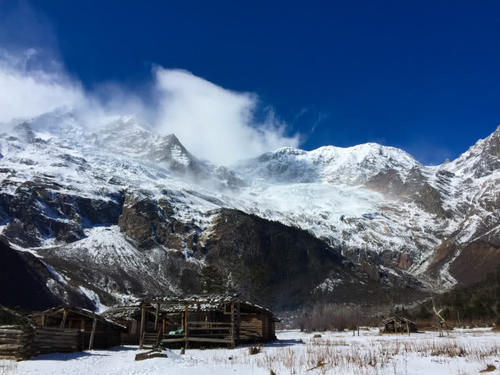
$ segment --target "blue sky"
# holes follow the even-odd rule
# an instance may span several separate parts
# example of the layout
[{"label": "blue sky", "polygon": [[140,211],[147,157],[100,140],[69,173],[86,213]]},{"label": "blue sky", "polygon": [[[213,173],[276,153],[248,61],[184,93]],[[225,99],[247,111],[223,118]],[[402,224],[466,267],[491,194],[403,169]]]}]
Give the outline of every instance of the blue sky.
[{"label": "blue sky", "polygon": [[83,1],[79,2],[47,0],[21,2],[0,0],[0,16],[4,19],[0,45],[44,48],[56,54],[68,73],[89,90],[110,81],[129,90],[149,96],[144,83],[151,79],[151,70],[156,64],[167,69],[183,69],[229,90],[258,94],[260,109],[272,108],[279,121],[286,124],[286,134],[301,134],[301,148],[310,149],[325,145],[349,146],[365,142],[375,142],[403,148],[425,163],[437,163],[458,156],[477,140],[490,134],[500,122],[500,1],[393,1],[310,1],[306,2],[214,1]]}]

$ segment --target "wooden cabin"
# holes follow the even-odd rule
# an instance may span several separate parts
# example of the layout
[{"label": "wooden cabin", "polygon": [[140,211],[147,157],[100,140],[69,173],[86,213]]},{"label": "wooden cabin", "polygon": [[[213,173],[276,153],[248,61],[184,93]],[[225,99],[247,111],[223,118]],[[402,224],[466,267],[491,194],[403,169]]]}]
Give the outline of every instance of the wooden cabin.
[{"label": "wooden cabin", "polygon": [[134,340],[141,346],[153,346],[161,344],[168,346],[177,345],[205,345],[209,344],[234,346],[241,343],[258,342],[266,342],[275,340],[275,319],[271,311],[261,306],[242,299],[235,295],[198,295],[183,298],[175,297],[159,297],[146,299],[135,305],[113,307],[105,312],[105,316],[127,326],[128,332],[122,335],[122,343],[130,343]]},{"label": "wooden cabin", "polygon": [[394,316],[388,318],[383,321],[384,326],[383,333],[412,333],[417,332],[417,328],[416,323],[404,317]]},{"label": "wooden cabin", "polygon": [[32,320],[38,331],[47,331],[46,335],[50,336],[51,329],[56,334],[56,328],[60,330],[65,330],[69,336],[72,333],[79,332],[76,336],[80,342],[77,346],[76,350],[97,349],[104,349],[121,344],[121,333],[126,331],[126,327],[123,326],[89,310],[72,307],[56,307],[40,312],[36,312],[32,314]]}]

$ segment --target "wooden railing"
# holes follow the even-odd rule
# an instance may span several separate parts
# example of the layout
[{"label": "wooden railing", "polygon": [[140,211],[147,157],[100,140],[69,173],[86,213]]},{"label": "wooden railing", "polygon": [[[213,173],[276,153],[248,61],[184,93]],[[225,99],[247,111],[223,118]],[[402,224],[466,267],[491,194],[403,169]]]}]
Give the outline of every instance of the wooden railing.
[{"label": "wooden railing", "polygon": [[165,343],[180,342],[198,342],[217,343],[232,344],[232,327],[231,323],[198,321],[189,321],[187,327],[187,336],[185,333],[177,335],[172,335],[164,334],[161,341]]}]

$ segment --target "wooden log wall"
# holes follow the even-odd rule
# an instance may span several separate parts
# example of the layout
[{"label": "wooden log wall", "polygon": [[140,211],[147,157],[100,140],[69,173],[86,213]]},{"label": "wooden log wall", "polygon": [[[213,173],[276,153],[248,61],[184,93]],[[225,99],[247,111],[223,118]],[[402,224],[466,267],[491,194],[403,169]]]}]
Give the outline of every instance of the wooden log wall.
[{"label": "wooden log wall", "polygon": [[255,316],[247,316],[241,318],[240,325],[240,340],[254,340],[263,338],[263,324],[262,320]]},{"label": "wooden log wall", "polygon": [[74,352],[83,350],[80,330],[74,329],[67,329],[52,327],[40,327],[35,330],[32,347],[32,355],[59,352]]},{"label": "wooden log wall", "polygon": [[[6,359],[23,360],[41,354],[60,352],[75,352],[89,349],[88,348],[90,341],[91,332],[83,331],[76,329],[53,327],[38,327],[10,325],[8,326],[0,326],[0,359]],[[114,329],[104,329],[99,331],[94,331],[94,348],[100,349],[120,345],[120,330]]]},{"label": "wooden log wall", "polygon": [[21,360],[30,358],[32,351],[32,343],[34,331],[30,326],[24,326],[8,325],[6,326],[0,326],[0,359],[4,359]]}]

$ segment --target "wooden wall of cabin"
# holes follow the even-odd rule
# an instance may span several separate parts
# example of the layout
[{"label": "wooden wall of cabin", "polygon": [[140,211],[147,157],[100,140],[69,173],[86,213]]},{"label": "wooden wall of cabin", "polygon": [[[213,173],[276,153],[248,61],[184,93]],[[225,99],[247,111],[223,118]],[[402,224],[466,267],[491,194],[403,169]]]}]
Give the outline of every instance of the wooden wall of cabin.
[{"label": "wooden wall of cabin", "polygon": [[[101,324],[97,323],[94,339],[94,349],[104,349],[109,348],[114,346],[118,346],[122,344],[122,337],[121,339],[122,330],[118,327],[106,324]],[[84,348],[88,348],[90,342],[91,330],[85,330],[82,334],[83,340],[83,344]],[[133,344],[137,344],[136,340]]]},{"label": "wooden wall of cabin", "polygon": [[[71,329],[81,331],[80,340],[80,347],[83,349],[88,349],[93,325],[93,318],[85,316],[69,311],[68,311],[64,327],[60,327],[63,319],[63,313],[59,312],[50,314],[38,314],[32,317],[35,323],[39,327]],[[97,320],[95,336],[94,337],[94,348],[99,349],[104,349],[113,346],[121,345],[121,335],[122,329],[119,327],[101,320]]]},{"label": "wooden wall of cabin", "polygon": [[262,317],[260,314],[254,313],[242,313],[240,316],[240,340],[245,341],[250,341],[262,339],[264,338],[264,327]]},{"label": "wooden wall of cabin", "polygon": [[270,341],[275,339],[275,333],[274,322],[271,314],[259,312],[260,313],[242,313],[240,319],[240,337],[241,341]]}]

